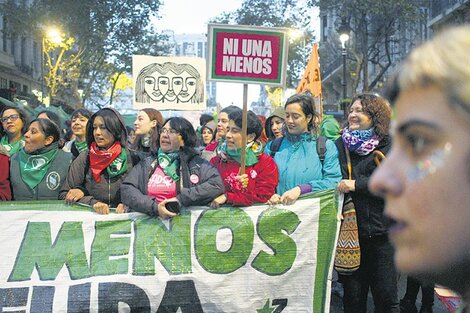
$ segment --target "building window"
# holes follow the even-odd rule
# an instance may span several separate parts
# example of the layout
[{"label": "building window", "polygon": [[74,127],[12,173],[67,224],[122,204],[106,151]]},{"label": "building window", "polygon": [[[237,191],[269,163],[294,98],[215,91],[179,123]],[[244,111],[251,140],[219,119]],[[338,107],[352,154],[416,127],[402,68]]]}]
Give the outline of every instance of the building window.
[{"label": "building window", "polygon": [[5,18],[5,17],[2,16],[3,25],[2,26],[2,33],[3,51],[6,52],[7,52],[7,33],[6,28],[7,30],[7,22]]},{"label": "building window", "polygon": [[7,79],[3,78],[0,78],[0,89],[7,89],[8,87],[8,83]]},{"label": "building window", "polygon": [[27,65],[26,56],[26,39],[27,38],[23,37],[21,39],[21,52],[20,50],[21,56],[21,64],[22,66]]},{"label": "building window", "polygon": [[27,85],[23,85],[23,92],[24,94],[28,94],[28,86]]},{"label": "building window", "polygon": [[197,45],[198,48],[196,49],[198,49],[197,54],[198,57],[204,57],[203,50],[203,42],[198,42]]}]

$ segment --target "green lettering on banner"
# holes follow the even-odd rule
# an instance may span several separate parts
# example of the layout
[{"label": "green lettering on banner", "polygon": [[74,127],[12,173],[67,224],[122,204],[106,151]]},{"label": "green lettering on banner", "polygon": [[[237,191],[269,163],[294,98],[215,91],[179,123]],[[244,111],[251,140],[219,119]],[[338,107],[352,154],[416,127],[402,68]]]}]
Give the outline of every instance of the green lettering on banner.
[{"label": "green lettering on banner", "polygon": [[[223,208],[215,210],[207,210],[201,214],[195,226],[195,252],[200,264],[208,272],[219,274],[225,274],[233,272],[239,268],[246,264],[247,260],[250,255],[253,248],[254,232],[254,226],[252,220],[244,210],[236,208]],[[217,232],[222,229],[229,229],[232,233],[232,243],[230,248],[226,251],[219,251],[217,248]]]},{"label": "green lettering on banner", "polygon": [[252,262],[252,266],[259,271],[268,275],[281,275],[288,271],[292,266],[296,258],[297,252],[297,247],[295,241],[288,236],[294,232],[300,223],[298,216],[290,210],[274,208],[266,209],[259,217],[257,228],[259,237],[273,250],[274,254],[268,253],[264,251],[260,251]]},{"label": "green lettering on banner", "polygon": [[[104,275],[124,274],[128,272],[128,258],[109,259],[113,256],[123,256],[129,254],[130,247],[131,220],[120,220],[118,221],[97,221],[95,224],[95,235],[91,250],[91,271],[93,276]],[[125,237],[117,237],[111,238],[111,235],[118,235],[130,235]]]},{"label": "green lettering on banner", "polygon": [[150,217],[139,219],[135,221],[135,232],[134,275],[155,275],[155,257],[158,258],[164,268],[172,275],[188,273],[192,273],[191,252],[191,216],[189,210],[171,219],[169,229],[164,225],[161,219]]},{"label": "green lettering on banner", "polygon": [[64,222],[54,242],[52,244],[50,223],[45,222],[29,222],[26,229],[14,266],[8,281],[23,281],[31,279],[32,273],[35,267],[41,280],[54,280],[65,264],[69,272],[71,279],[80,279],[89,277],[89,271],[87,259],[85,251],[82,226],[82,222]]}]

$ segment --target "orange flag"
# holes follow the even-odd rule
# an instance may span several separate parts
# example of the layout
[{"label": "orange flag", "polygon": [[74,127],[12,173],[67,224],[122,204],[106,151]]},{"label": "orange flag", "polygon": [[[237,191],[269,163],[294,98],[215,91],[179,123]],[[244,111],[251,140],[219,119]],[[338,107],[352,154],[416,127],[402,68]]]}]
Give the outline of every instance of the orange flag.
[{"label": "orange flag", "polygon": [[319,64],[318,45],[319,44],[315,43],[312,50],[310,57],[303,76],[297,88],[297,94],[307,90],[311,92],[314,97],[320,97],[322,93],[321,86],[321,78]]}]

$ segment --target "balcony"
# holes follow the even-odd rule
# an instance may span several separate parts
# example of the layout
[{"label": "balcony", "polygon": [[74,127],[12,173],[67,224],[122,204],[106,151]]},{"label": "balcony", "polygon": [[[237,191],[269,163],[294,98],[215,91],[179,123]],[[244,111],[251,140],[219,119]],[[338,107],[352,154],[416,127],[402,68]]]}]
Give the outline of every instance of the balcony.
[{"label": "balcony", "polygon": [[431,17],[432,19],[442,13],[446,14],[450,13],[457,8],[466,3],[468,3],[468,0],[433,0],[435,1],[431,1],[430,10]]}]

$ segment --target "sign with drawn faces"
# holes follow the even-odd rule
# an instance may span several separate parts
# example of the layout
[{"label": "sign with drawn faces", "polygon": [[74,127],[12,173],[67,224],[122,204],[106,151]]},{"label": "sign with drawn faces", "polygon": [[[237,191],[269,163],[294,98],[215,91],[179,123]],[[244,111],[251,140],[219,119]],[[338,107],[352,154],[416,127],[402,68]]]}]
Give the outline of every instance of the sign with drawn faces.
[{"label": "sign with drawn faces", "polygon": [[134,55],[133,58],[134,108],[138,110],[151,107],[160,110],[206,110],[205,82],[205,59],[193,57],[158,57],[138,55]]}]

